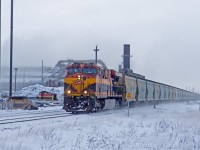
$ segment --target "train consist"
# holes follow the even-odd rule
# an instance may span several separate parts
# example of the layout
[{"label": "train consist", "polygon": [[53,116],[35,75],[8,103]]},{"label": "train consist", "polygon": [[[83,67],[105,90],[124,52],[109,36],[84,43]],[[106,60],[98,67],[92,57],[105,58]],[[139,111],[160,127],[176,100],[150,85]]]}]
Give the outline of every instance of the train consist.
[{"label": "train consist", "polygon": [[145,79],[144,77],[135,74],[121,73],[116,71],[103,68],[93,63],[73,63],[67,67],[67,74],[64,80],[64,109],[69,112],[75,112],[80,111],[89,112],[98,110],[114,108],[115,107],[119,107],[127,103],[127,101],[149,101],[156,100],[160,101],[167,100],[191,100],[200,98],[200,95],[178,88],[168,85]]}]

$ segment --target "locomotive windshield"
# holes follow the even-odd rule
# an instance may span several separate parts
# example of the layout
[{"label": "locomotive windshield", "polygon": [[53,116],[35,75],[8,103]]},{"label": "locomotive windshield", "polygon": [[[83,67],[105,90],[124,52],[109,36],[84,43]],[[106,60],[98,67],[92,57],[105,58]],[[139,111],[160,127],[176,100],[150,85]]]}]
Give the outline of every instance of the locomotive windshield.
[{"label": "locomotive windshield", "polygon": [[97,69],[95,68],[83,68],[83,73],[90,74],[97,74]]},{"label": "locomotive windshield", "polygon": [[81,73],[81,68],[68,68],[68,74],[70,74]]}]

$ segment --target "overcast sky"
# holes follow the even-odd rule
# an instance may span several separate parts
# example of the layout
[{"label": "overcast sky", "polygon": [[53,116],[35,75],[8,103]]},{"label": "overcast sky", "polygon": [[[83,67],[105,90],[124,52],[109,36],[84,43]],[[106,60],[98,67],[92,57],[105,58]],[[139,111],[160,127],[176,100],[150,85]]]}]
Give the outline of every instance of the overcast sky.
[{"label": "overcast sky", "polygon": [[[54,66],[58,60],[69,59],[94,59],[95,55],[93,51],[97,43],[99,46],[98,58],[103,60],[107,64],[108,68],[112,68],[117,69],[122,60],[121,56],[123,52],[123,44],[127,43],[131,45],[131,68],[137,73],[143,74],[149,79],[154,80],[179,87],[185,89],[190,87],[191,90],[193,87],[200,92],[200,12],[200,0],[14,0],[14,49],[13,66],[40,66],[43,58],[45,66]],[[9,65],[10,17],[10,0],[2,0],[2,59],[3,65]]]}]

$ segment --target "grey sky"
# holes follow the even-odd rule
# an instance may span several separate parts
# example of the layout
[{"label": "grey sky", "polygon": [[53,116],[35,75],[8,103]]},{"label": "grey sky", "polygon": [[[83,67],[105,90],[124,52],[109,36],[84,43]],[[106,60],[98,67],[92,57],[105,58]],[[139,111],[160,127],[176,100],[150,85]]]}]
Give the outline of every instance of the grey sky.
[{"label": "grey sky", "polygon": [[[98,43],[100,50],[98,57],[104,61],[108,67],[116,69],[122,61],[121,57],[123,49],[123,44],[127,43],[131,44],[131,53],[133,56],[131,60],[131,66],[135,72],[143,74],[146,78],[154,80],[183,88],[190,87],[191,90],[194,87],[200,91],[200,64],[199,60],[200,52],[200,1],[198,0],[119,0],[14,0],[14,66],[40,66],[42,58],[46,66],[54,66],[57,61],[61,59],[89,59],[95,57],[93,50]],[[10,8],[10,0],[2,0],[2,47],[3,65],[9,65]]]}]

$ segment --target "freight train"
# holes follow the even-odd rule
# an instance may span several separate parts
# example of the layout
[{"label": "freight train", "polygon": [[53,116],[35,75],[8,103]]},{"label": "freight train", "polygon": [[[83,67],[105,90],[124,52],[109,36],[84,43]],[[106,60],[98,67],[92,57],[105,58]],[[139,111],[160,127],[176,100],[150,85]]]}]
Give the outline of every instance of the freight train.
[{"label": "freight train", "polygon": [[194,100],[200,98],[199,94],[194,93],[178,88],[172,86],[157,82],[145,79],[145,77],[136,74],[130,73],[121,73],[114,70],[108,69],[103,68],[93,63],[73,63],[67,67],[67,74],[64,79],[64,104],[63,108],[68,112],[72,112],[72,113],[81,111],[86,112],[90,112],[104,109],[108,109],[122,106],[127,104],[127,101],[137,102],[142,101],[148,101],[181,100]]}]

